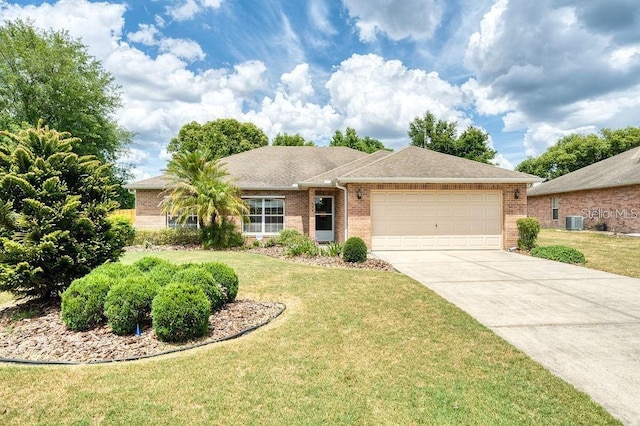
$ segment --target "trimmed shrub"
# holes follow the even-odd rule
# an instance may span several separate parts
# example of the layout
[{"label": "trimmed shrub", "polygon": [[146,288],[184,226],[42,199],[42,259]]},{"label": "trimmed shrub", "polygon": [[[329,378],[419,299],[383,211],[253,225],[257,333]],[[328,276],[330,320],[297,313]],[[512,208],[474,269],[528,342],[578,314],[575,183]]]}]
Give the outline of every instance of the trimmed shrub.
[{"label": "trimmed shrub", "polygon": [[201,240],[199,230],[195,229],[181,228],[165,228],[165,229],[149,231],[150,230],[136,230],[133,245],[145,246],[164,245],[186,246],[191,245],[201,245]]},{"label": "trimmed shrub", "polygon": [[162,287],[168,284],[173,281],[173,277],[179,269],[177,266],[169,264],[171,265],[160,265],[152,269],[145,274],[149,280],[157,284]]},{"label": "trimmed shrub", "polygon": [[200,265],[190,265],[188,268],[179,270],[172,278],[171,283],[180,282],[194,285],[203,290],[210,303],[212,311],[216,310],[226,303],[226,294],[222,287],[207,269]]},{"label": "trimmed shrub", "polygon": [[286,247],[285,254],[289,256],[297,256],[306,255],[312,257],[319,255],[319,248],[314,241],[309,238],[303,235],[300,239],[294,242],[289,242]]},{"label": "trimmed shrub", "polygon": [[535,247],[538,234],[540,230],[540,225],[537,219],[532,217],[525,218],[521,218],[516,221],[519,235],[518,243],[518,247],[522,250],[530,250]]},{"label": "trimmed shrub", "polygon": [[559,245],[555,245],[553,246],[542,246],[536,247],[531,250],[531,255],[537,257],[572,264],[585,264],[586,260],[584,254],[578,250],[570,247]]},{"label": "trimmed shrub", "polygon": [[100,274],[105,275],[113,279],[121,280],[132,276],[141,275],[141,271],[137,268],[131,265],[127,265],[120,263],[114,263],[110,262],[102,265],[92,271],[91,274]]},{"label": "trimmed shrub", "polygon": [[238,247],[244,245],[245,241],[243,236],[236,228],[234,223],[224,219],[221,224],[213,223],[209,226],[203,227],[200,230],[200,236],[204,249],[224,249],[232,247]]},{"label": "trimmed shrub", "polygon": [[276,243],[280,245],[287,246],[293,243],[297,243],[305,237],[298,231],[294,229],[285,229],[280,232],[276,238]]},{"label": "trimmed shrub", "polygon": [[108,232],[111,233],[111,239],[118,242],[118,247],[123,251],[125,246],[131,245],[135,236],[135,231],[132,225],[131,219],[127,216],[121,215],[114,215],[107,218],[107,221],[112,225]]},{"label": "trimmed shrub", "polygon": [[222,288],[225,298],[225,303],[229,303],[234,301],[237,295],[239,286],[239,280],[237,275],[232,268],[225,264],[217,262],[209,262],[200,265],[211,274],[215,280]]},{"label": "trimmed shrub", "polygon": [[343,258],[344,262],[357,263],[361,263],[366,261],[367,257],[367,249],[366,245],[362,239],[358,237],[350,237],[345,243],[342,250]]},{"label": "trimmed shrub", "polygon": [[106,275],[100,274],[92,273],[82,278],[74,280],[71,284],[61,295],[61,317],[62,321],[68,329],[80,331],[91,329],[100,323],[104,320],[104,306],[105,298],[114,280]]},{"label": "trimmed shrub", "polygon": [[144,276],[130,276],[112,286],[105,299],[104,312],[109,325],[116,334],[131,334],[135,332],[137,324],[143,324],[148,321],[151,310],[151,306],[153,299],[159,290],[159,286]]},{"label": "trimmed shrub", "polygon": [[157,267],[162,266],[171,268],[173,265],[169,262],[163,259],[156,257],[151,256],[147,256],[133,263],[133,266],[137,268],[143,272],[148,272]]},{"label": "trimmed shrub", "polygon": [[179,342],[205,335],[208,330],[208,321],[211,310],[210,302],[202,289],[192,284],[180,282],[174,282],[161,289],[153,300],[152,306],[153,328],[158,338],[163,341]]}]

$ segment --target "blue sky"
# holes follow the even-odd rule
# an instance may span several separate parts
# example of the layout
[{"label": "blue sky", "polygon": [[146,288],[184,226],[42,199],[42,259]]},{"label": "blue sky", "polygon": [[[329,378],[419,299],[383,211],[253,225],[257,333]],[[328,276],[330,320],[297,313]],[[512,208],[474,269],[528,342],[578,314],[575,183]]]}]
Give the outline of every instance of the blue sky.
[{"label": "blue sky", "polygon": [[564,135],[640,125],[640,7],[635,0],[554,0],[451,0],[197,0],[105,1],[69,0],[45,1],[0,1],[0,21],[29,17],[39,27],[68,30],[71,35],[82,39],[90,51],[116,79],[121,88],[124,105],[116,117],[121,124],[136,134],[134,147],[122,155],[122,161],[132,164],[136,179],[158,175],[167,162],[166,146],[184,124],[230,117],[255,123],[272,139],[278,132],[299,133],[320,145],[327,144],[335,130],[353,126],[360,135],[379,139],[396,150],[409,144],[406,132],[412,119],[430,109],[438,118],[457,121],[460,131],[473,124],[489,131],[501,167],[513,168],[528,155],[538,155]]}]

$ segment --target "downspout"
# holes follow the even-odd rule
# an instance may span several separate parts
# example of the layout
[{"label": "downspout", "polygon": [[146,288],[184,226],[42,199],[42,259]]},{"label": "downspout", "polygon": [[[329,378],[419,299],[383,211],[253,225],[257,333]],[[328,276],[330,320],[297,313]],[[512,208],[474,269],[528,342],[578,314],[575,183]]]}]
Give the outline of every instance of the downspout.
[{"label": "downspout", "polygon": [[344,191],[344,241],[345,243],[348,238],[348,191],[346,187],[342,186],[341,187],[336,179],[335,186],[337,186],[335,187]]}]

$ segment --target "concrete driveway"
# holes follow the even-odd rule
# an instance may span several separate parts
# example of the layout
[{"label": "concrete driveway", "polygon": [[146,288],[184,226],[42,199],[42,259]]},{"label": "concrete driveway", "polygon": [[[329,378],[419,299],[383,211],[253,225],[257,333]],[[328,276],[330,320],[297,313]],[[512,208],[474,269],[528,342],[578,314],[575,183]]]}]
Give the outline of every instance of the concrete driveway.
[{"label": "concrete driveway", "polygon": [[640,280],[503,251],[461,251],[427,252],[384,251],[373,254],[392,264],[396,269],[420,282],[474,317],[483,324],[557,375],[589,395],[625,424],[640,425]]}]

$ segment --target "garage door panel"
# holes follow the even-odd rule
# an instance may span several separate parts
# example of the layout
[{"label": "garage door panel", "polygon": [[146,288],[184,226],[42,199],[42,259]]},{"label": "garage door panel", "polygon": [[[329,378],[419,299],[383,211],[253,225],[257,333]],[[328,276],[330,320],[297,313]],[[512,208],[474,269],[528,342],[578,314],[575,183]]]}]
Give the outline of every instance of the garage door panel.
[{"label": "garage door panel", "polygon": [[427,250],[450,249],[502,249],[502,217],[501,196],[500,192],[460,191],[373,191],[371,195],[372,235],[372,249],[377,250]]}]

